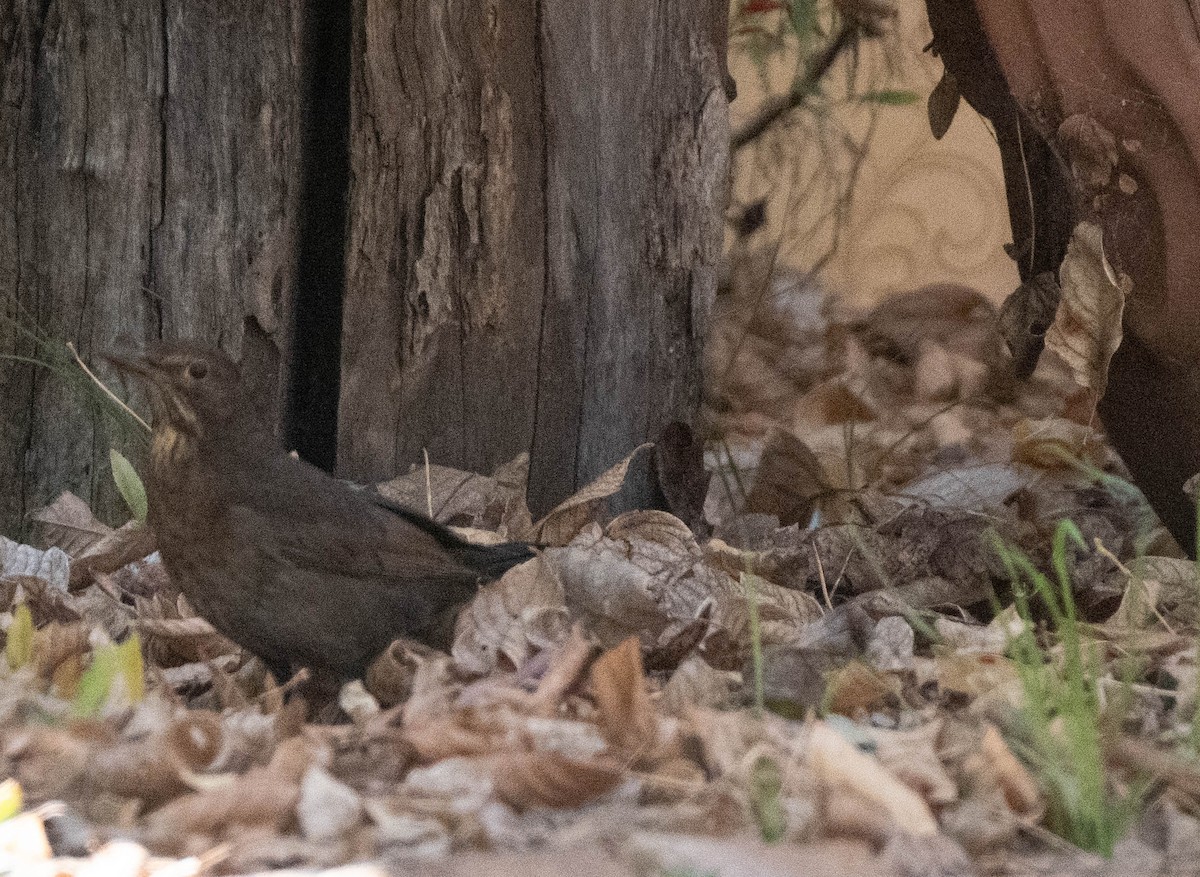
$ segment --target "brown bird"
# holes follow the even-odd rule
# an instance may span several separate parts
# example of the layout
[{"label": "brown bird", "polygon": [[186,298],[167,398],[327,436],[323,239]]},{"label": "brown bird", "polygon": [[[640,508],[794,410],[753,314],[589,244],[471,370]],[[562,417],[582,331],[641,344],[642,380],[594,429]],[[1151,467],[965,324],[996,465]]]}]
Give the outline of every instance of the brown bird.
[{"label": "brown bird", "polygon": [[453,609],[470,599],[479,585],[532,556],[530,547],[519,542],[490,547],[472,545],[422,514],[394,505],[372,491],[357,489],[284,452],[265,419],[245,393],[238,367],[224,353],[192,343],[159,344],[137,359],[108,357],[115,366],[145,381],[153,410],[153,429],[146,482],[150,524],[169,575],[198,611],[226,636],[260,658],[280,682],[301,666],[347,679],[361,676],[374,658],[397,636],[434,639]]}]

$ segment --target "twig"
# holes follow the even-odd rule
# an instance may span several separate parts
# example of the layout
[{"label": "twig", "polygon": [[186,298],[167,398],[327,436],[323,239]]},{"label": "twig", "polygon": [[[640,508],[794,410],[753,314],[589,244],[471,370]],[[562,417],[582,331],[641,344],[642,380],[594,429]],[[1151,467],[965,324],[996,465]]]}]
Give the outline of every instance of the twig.
[{"label": "twig", "polygon": [[111,391],[92,371],[83,361],[76,350],[73,342],[68,341],[65,345],[82,371],[116,404],[129,415],[148,432],[152,431],[150,425],[131,408]]},{"label": "twig", "polygon": [[844,50],[853,44],[860,30],[858,22],[846,22],[839,31],[832,42],[818,55],[808,67],[802,80],[791,89],[788,94],[767,102],[755,118],[732,136],[730,150],[735,153],[760,136],[783,115],[801,105]]},{"label": "twig", "polygon": [[429,456],[427,448],[423,448],[423,455],[424,459],[427,500],[428,518],[433,519],[434,515],[432,501],[431,473]]},{"label": "twig", "polygon": [[829,590],[822,560],[815,544],[809,543],[817,564],[822,593],[827,607],[832,611],[834,607],[832,606],[830,590]]}]

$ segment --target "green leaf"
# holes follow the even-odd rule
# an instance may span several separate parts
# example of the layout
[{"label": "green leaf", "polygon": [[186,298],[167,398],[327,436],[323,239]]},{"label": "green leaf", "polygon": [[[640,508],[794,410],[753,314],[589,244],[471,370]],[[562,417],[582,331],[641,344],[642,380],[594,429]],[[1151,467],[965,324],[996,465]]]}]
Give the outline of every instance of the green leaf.
[{"label": "green leaf", "polygon": [[9,778],[0,783],[0,821],[6,820],[16,815],[21,811],[23,804],[23,795],[21,786],[15,779]]},{"label": "green leaf", "polygon": [[919,95],[911,90],[899,89],[891,89],[889,90],[879,90],[866,92],[859,96],[860,102],[873,103],[890,106],[904,106],[911,105],[919,101]]},{"label": "green leaf", "polygon": [[30,610],[25,603],[21,603],[13,610],[13,620],[7,632],[5,651],[10,668],[15,670],[28,664],[32,658],[32,652],[34,628]]},{"label": "green leaf", "polygon": [[107,700],[114,680],[119,672],[119,659],[117,653],[117,646],[109,645],[97,649],[93,652],[91,664],[82,675],[73,705],[73,709],[76,716],[85,718],[97,715]]},{"label": "green leaf", "polygon": [[119,492],[133,516],[140,523],[145,523],[147,515],[147,500],[143,482],[130,462],[116,449],[110,449],[110,462],[114,481]]},{"label": "green leaf", "polygon": [[751,808],[757,821],[762,839],[768,843],[773,843],[782,839],[786,833],[787,827],[786,813],[781,800],[782,776],[779,766],[775,760],[767,756],[762,756],[755,761],[749,776],[749,792]]},{"label": "green leaf", "polygon": [[143,657],[139,637],[134,632],[122,643],[117,648],[117,657],[118,667],[130,701],[136,703],[143,699],[145,691],[145,681]]},{"label": "green leaf", "polygon": [[91,663],[82,675],[73,705],[75,716],[88,718],[97,715],[114,692],[114,684],[120,683],[119,690],[133,703],[140,701],[144,695],[144,667],[139,637],[135,633],[120,644],[109,644],[94,650]]}]

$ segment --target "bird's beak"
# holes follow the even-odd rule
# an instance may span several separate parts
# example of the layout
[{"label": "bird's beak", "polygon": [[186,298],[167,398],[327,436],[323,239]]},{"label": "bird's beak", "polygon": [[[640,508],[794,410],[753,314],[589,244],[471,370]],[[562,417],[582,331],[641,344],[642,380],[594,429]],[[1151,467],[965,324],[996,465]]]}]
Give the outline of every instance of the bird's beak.
[{"label": "bird's beak", "polygon": [[154,362],[147,356],[134,356],[130,357],[107,353],[102,357],[121,372],[152,381],[156,378],[158,371]]}]

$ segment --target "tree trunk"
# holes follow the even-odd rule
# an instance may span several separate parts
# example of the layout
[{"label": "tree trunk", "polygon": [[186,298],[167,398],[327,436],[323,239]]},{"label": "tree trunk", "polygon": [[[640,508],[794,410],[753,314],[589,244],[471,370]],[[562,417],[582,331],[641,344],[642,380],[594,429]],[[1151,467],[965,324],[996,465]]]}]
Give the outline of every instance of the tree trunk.
[{"label": "tree trunk", "polygon": [[485,471],[525,450],[532,453],[530,503],[542,510],[625,455],[673,419],[690,420],[699,402],[701,338],[716,284],[727,151],[727,99],[723,90],[726,4],[592,0],[570,5],[517,2],[435,4],[357,0],[353,9],[350,209],[338,457],[343,474],[365,480],[386,477],[419,461],[425,448],[438,463]]},{"label": "tree trunk", "polygon": [[18,535],[28,513],[66,489],[75,490],[107,517],[120,517],[107,466],[114,427],[73,381],[23,360],[54,360],[67,376],[79,376],[65,358],[64,341],[73,341],[86,361],[115,346],[131,346],[160,337],[200,337],[242,354],[248,374],[269,402],[279,398],[278,370],[294,268],[296,202],[299,195],[296,128],[299,120],[300,17],[295,3],[161,0],[27,2],[10,0],[0,10],[0,143],[4,148],[0,171],[0,395],[5,400],[0,435],[0,533]]},{"label": "tree trunk", "polygon": [[[1057,269],[1074,217],[1098,223],[1103,228],[1105,258],[1134,282],[1125,310],[1124,340],[1109,365],[1107,392],[1098,409],[1111,440],[1152,505],[1180,543],[1194,552],[1197,511],[1181,487],[1200,467],[1200,240],[1195,233],[1200,221],[1200,69],[1192,61],[1200,55],[1200,13],[1186,0],[1098,0],[1082,12],[1078,4],[1031,4],[1017,0],[927,0],[937,48],[963,87],[963,95],[995,123],[1004,161],[1018,252],[1036,235],[1035,270]],[[1088,161],[1058,136],[1059,125],[1073,115],[1112,136],[1112,151],[1100,151],[1113,164],[1108,181],[1085,192],[1071,182],[1071,161]],[[1023,119],[1027,138],[1018,138],[1014,120]],[[1020,221],[1032,199],[1034,222]]]}]

